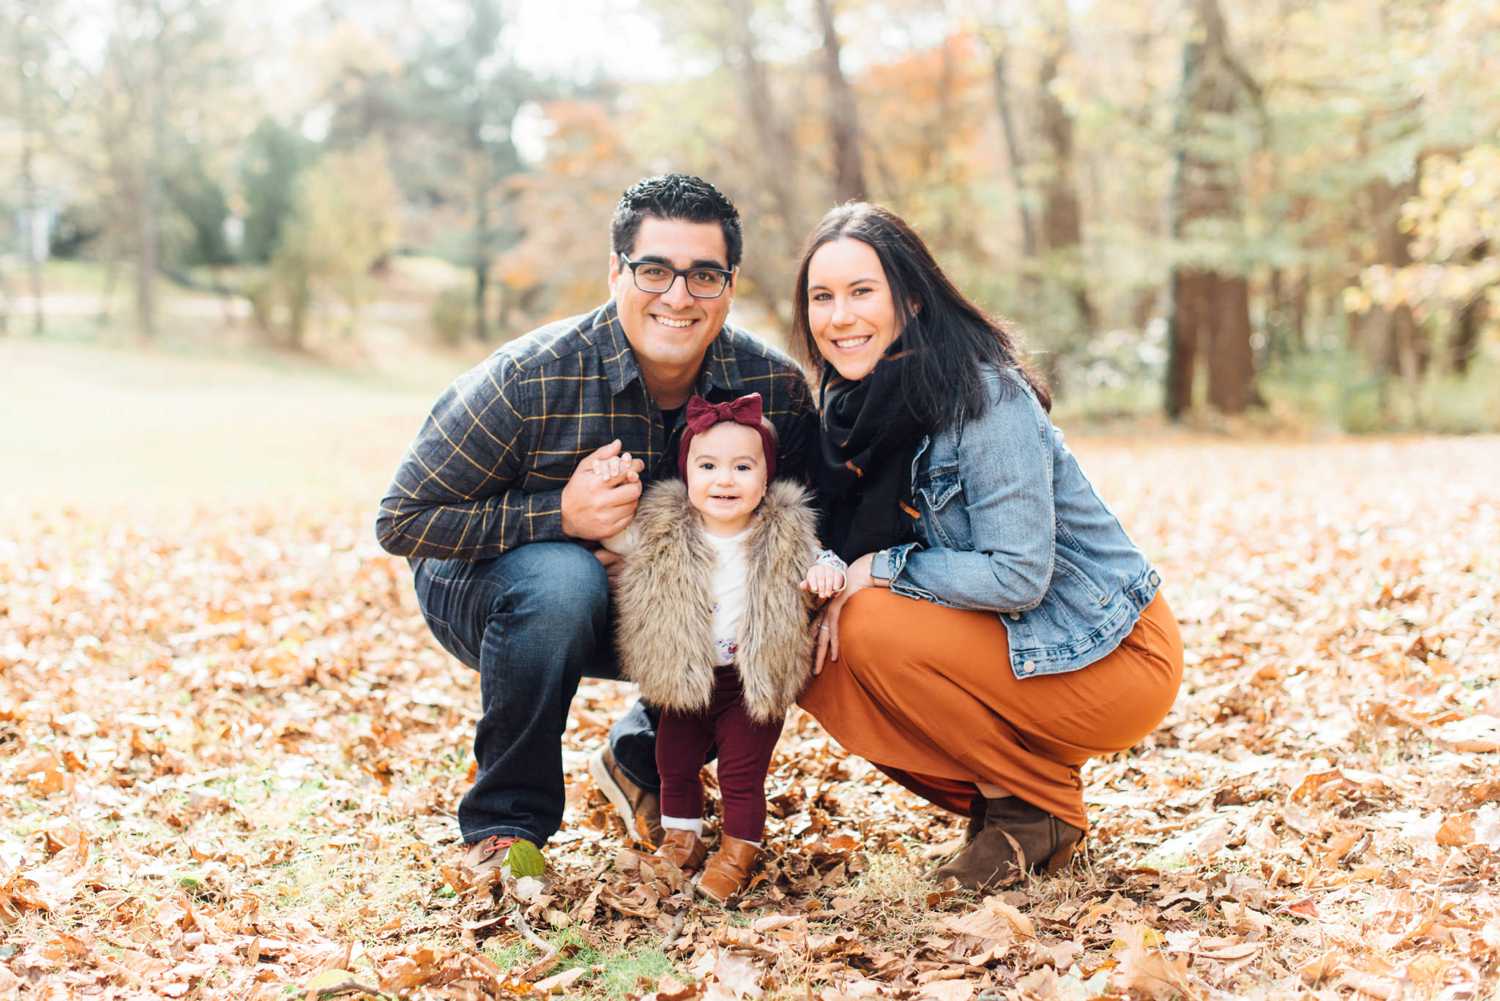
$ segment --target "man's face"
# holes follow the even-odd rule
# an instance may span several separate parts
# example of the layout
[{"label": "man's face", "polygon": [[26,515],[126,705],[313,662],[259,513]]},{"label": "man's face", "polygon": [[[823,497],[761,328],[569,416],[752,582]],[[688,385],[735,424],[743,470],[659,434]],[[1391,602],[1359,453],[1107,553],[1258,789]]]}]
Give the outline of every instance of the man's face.
[{"label": "man's face", "polygon": [[[718,299],[697,299],[688,292],[685,278],[678,277],[666,292],[648,293],[637,288],[630,268],[621,265],[618,255],[611,254],[610,282],[621,325],[643,372],[649,380],[658,372],[668,376],[688,369],[697,372],[708,346],[724,324],[733,300],[734,278]],[[654,262],[681,269],[697,266],[727,269],[727,250],[721,226],[716,222],[703,223],[648,217],[642,220],[633,248],[625,252],[629,260]]]}]

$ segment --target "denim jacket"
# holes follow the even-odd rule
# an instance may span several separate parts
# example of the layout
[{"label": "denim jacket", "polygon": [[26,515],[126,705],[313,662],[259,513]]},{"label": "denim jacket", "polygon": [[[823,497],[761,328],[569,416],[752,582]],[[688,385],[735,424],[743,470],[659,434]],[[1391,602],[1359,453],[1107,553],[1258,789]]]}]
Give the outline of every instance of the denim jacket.
[{"label": "denim jacket", "polygon": [[1156,593],[1160,578],[1100,499],[1024,379],[1013,369],[990,368],[985,375],[992,403],[981,416],[923,438],[912,463],[913,492],[920,514],[917,541],[876,553],[871,571],[896,593],[961,609],[995,611],[1008,632],[1012,672],[1018,678],[1078,670],[1110,654],[1126,636]]}]

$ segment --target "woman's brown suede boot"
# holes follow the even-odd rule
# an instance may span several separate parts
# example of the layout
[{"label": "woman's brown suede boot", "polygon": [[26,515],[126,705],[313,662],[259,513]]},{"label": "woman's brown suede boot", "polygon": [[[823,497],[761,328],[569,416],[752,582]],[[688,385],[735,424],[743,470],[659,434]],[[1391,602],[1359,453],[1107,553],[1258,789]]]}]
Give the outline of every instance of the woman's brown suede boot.
[{"label": "woman's brown suede boot", "polygon": [[752,842],[740,840],[726,834],[722,835],[719,849],[708,859],[697,885],[698,890],[722,905],[746,887],[749,881],[750,873],[759,854],[759,847]]},{"label": "woman's brown suede boot", "polygon": [[971,842],[950,861],[932,872],[930,877],[940,881],[951,876],[966,888],[977,891],[995,889],[1019,879],[1024,869],[1054,873],[1067,864],[1083,835],[1083,831],[1014,796],[985,800],[984,824]]},{"label": "woman's brown suede boot", "polygon": [[661,844],[654,853],[654,857],[670,862],[685,873],[695,872],[703,862],[707,852],[706,846],[700,837],[691,830],[669,828],[664,833]]},{"label": "woman's brown suede boot", "polygon": [[965,845],[971,843],[983,828],[985,819],[987,802],[982,795],[976,793],[971,802],[968,817],[968,822],[965,834]]}]

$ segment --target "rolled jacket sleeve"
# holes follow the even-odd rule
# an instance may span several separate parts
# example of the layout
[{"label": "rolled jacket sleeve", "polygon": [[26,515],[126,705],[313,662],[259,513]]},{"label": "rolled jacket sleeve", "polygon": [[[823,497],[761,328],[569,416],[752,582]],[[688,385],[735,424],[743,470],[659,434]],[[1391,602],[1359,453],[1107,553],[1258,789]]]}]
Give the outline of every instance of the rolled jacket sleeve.
[{"label": "rolled jacket sleeve", "polygon": [[501,359],[478,367],[459,379],[440,397],[399,466],[376,519],[376,535],[382,547],[392,554],[411,557],[477,559],[491,558],[528,542],[562,538],[561,489],[527,492],[518,487],[528,452],[526,406],[515,368]]},{"label": "rolled jacket sleeve", "polygon": [[1003,612],[1028,611],[1039,604],[1049,588],[1054,566],[1055,528],[1052,456],[1045,412],[1029,393],[1017,386],[1001,383],[987,411],[960,428],[958,450],[962,495],[971,530],[972,550],[910,545],[883,551],[876,561],[876,573],[889,579],[891,591],[958,608]]}]

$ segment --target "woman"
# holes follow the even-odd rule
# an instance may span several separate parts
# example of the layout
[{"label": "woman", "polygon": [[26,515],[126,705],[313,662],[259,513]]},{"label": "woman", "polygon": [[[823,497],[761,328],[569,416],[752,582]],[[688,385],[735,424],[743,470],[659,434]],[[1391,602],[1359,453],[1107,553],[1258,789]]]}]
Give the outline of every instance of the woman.
[{"label": "woman", "polygon": [[934,874],[979,891],[1007,883],[1028,869],[1056,870],[1068,861],[1087,828],[1079,768],[1086,759],[1127,749],[1157,727],[1181,684],[1182,649],[1175,619],[1158,591],[1159,577],[1094,491],[1048,417],[1051,397],[1021,361],[1009,333],[959,293],[910,226],[884,208],[857,202],[830,210],[810,237],[797,277],[793,339],[811,361],[821,358],[822,452],[817,484],[828,519],[826,543],[850,564],[846,588],[824,611],[813,680],[799,700],[839,742],[926,799],[970,818],[968,844]]}]

